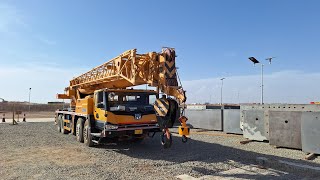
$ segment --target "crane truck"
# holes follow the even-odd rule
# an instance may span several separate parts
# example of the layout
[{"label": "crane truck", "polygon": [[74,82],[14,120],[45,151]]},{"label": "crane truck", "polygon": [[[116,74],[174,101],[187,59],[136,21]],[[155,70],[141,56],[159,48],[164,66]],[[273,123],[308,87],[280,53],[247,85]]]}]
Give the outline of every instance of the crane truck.
[{"label": "crane truck", "polygon": [[[183,142],[187,142],[189,133],[189,128],[186,123],[187,119],[184,115],[184,104],[186,100],[186,94],[181,84],[178,74],[175,61],[176,56],[175,49],[165,47],[159,52],[151,52],[143,54],[138,54],[136,49],[128,50],[107,62],[77,77],[73,78],[63,94],[57,94],[57,99],[70,99],[70,108],[55,111],[55,121],[58,131],[64,134],[71,133],[76,136],[77,141],[84,143],[88,146],[91,147],[109,140],[118,140],[129,139],[138,142],[142,141],[147,136],[153,137],[157,132],[161,133],[161,143],[164,148],[171,148],[172,140],[171,132],[169,130],[178,119],[181,124],[178,129]],[[133,89],[132,86],[147,85],[154,88],[154,90],[143,90]]]}]

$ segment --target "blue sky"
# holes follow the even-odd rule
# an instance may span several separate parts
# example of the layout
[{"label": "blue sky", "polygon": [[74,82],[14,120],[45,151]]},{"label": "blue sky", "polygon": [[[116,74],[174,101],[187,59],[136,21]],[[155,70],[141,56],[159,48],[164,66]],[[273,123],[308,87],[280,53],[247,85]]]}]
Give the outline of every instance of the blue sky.
[{"label": "blue sky", "polygon": [[[265,71],[267,76],[280,72],[294,72],[296,76],[317,73],[319,68],[320,46],[319,1],[255,1],[251,0],[197,1],[97,1],[91,2],[79,0],[64,1],[60,0],[51,1],[29,0],[0,0],[0,65],[16,75],[17,80],[3,70],[1,79],[5,81],[20,81],[20,87],[26,89],[37,82],[40,74],[35,73],[29,77],[28,73],[22,74],[24,81],[18,78],[18,70],[49,68],[42,73],[42,81],[46,81],[45,73],[53,70],[49,79],[58,84],[51,88],[55,90],[66,86],[70,78],[104,62],[128,49],[137,48],[139,52],[160,51],[162,46],[175,47],[177,51],[180,76],[185,81],[195,81],[205,79],[216,79],[222,77],[256,76],[260,72],[260,68],[254,68],[247,58],[252,55],[263,61],[268,56],[277,56],[272,65],[266,65]],[[0,95],[10,99],[19,98],[0,89]],[[53,99],[44,94],[43,98],[35,97],[36,101],[41,102]],[[259,89],[259,76],[255,82],[246,82]],[[306,102],[306,99],[290,99],[294,102]],[[237,84],[232,84],[229,89],[240,89]],[[39,92],[50,90],[49,84],[44,87]],[[312,94],[310,99],[318,99],[318,94]],[[212,96],[218,97],[220,95],[214,94]],[[56,77],[51,75],[56,72]],[[228,83],[226,78],[226,87]]]}]

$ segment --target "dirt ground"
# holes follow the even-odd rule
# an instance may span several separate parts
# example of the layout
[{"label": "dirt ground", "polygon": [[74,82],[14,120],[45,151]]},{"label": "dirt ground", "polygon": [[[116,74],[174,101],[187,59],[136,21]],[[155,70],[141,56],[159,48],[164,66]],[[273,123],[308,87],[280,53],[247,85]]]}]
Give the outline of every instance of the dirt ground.
[{"label": "dirt ground", "polygon": [[[312,161],[308,161],[301,160],[304,156],[303,152],[295,150],[283,149],[275,149],[264,143],[254,143],[246,145],[240,145],[239,141],[243,140],[242,136],[232,135],[226,135],[220,132],[193,132],[192,139],[185,144],[181,142],[180,138],[176,136],[173,137],[173,146],[169,149],[163,149],[160,144],[159,135],[157,135],[153,138],[147,138],[140,145],[132,142],[123,142],[116,144],[101,145],[91,148],[85,146],[84,144],[77,142],[75,136],[58,133],[53,122],[29,122],[16,125],[10,125],[10,123],[0,123],[0,177],[3,179],[177,179],[176,176],[186,174],[197,178],[208,175],[238,178],[245,179],[243,174],[233,175],[221,173],[232,169],[246,167],[256,164],[256,157],[266,157],[269,159],[274,159],[299,163],[315,167],[320,166],[320,162],[319,158]],[[318,176],[308,172],[302,173],[295,173],[294,171],[289,173],[268,175],[259,174],[250,174],[247,179],[310,179]]]}]

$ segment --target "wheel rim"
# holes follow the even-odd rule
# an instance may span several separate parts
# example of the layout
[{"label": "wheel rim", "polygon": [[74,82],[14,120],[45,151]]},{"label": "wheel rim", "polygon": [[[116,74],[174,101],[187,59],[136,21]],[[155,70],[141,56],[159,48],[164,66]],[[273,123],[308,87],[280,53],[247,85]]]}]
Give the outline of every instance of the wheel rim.
[{"label": "wheel rim", "polygon": [[60,133],[61,127],[60,129],[61,124],[59,122],[57,128]]},{"label": "wheel rim", "polygon": [[61,118],[60,123],[60,127],[62,133],[64,130],[64,124],[62,118]]},{"label": "wheel rim", "polygon": [[61,130],[61,124],[59,116],[58,118],[57,126],[59,133]]},{"label": "wheel rim", "polygon": [[77,124],[76,129],[76,137],[79,139],[80,125],[81,124]]},{"label": "wheel rim", "polygon": [[87,134],[88,130],[88,126],[85,126],[83,131],[84,141],[87,141],[88,137]]}]

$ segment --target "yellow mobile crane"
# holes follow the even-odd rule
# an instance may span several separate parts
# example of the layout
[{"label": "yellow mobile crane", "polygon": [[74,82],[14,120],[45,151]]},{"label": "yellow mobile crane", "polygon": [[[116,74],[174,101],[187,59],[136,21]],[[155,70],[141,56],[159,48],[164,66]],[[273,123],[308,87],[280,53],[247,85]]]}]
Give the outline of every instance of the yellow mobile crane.
[{"label": "yellow mobile crane", "polygon": [[[144,54],[137,54],[136,49],[129,50],[101,65],[71,80],[69,87],[65,88],[65,94],[57,94],[58,99],[71,99],[70,108],[67,110],[57,110],[55,113],[55,122],[58,128],[58,131],[64,134],[71,133],[77,137],[77,141],[83,142],[90,147],[108,140],[131,139],[138,142],[147,136],[153,137],[156,132],[161,132],[161,142],[164,148],[169,148],[172,143],[172,138],[168,128],[172,127],[177,118],[180,122],[179,133],[182,137],[183,142],[188,141],[189,128],[186,124],[187,119],[184,115],[184,104],[186,100],[185,92],[178,82],[178,78],[175,62],[176,55],[174,48],[163,48],[161,52],[151,52]],[[156,87],[156,90],[135,90],[129,87],[146,84],[149,86]]]}]

